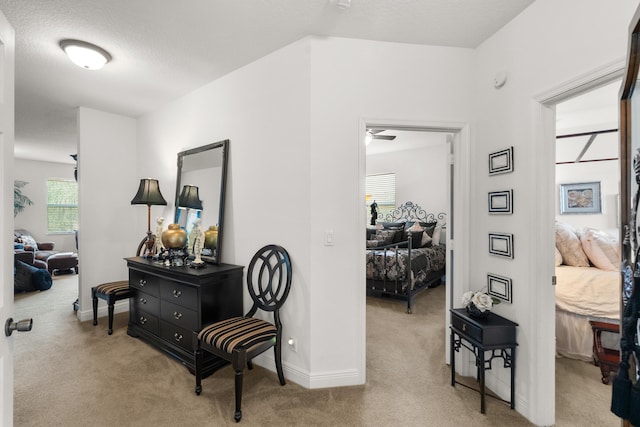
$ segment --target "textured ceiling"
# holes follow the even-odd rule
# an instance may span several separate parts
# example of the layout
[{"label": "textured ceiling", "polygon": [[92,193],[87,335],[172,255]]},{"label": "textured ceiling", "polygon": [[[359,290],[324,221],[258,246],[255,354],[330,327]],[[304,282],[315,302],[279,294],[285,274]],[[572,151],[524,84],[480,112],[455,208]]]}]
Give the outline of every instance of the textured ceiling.
[{"label": "textured ceiling", "polygon": [[[332,36],[409,43],[475,48],[528,6],[534,0],[352,0],[349,9],[339,9],[328,0],[184,0],[179,2],[166,0],[0,0],[0,8],[16,30],[16,157],[64,162],[73,162],[68,155],[76,152],[76,131],[75,108],[82,106],[134,117],[139,116],[290,43],[308,35]],[[64,38],[80,39],[99,45],[111,53],[113,60],[101,71],[88,71],[75,66],[65,57],[57,43]]]}]

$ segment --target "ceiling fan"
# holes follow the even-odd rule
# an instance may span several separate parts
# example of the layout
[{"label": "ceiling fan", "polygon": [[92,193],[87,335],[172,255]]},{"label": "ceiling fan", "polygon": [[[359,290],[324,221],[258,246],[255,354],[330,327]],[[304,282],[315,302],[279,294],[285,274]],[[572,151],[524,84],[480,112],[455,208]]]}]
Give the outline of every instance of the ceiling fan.
[{"label": "ceiling fan", "polygon": [[393,140],[397,137],[394,135],[379,135],[379,133],[386,131],[383,129],[367,129],[367,136],[371,136],[371,139],[388,140]]}]

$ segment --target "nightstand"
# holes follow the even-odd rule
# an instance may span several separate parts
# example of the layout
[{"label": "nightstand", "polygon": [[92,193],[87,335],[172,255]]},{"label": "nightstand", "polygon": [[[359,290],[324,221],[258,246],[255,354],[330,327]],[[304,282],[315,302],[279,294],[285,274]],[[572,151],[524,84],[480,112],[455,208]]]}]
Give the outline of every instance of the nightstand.
[{"label": "nightstand", "polygon": [[[511,379],[510,392],[510,401],[505,403],[509,403],[512,410],[515,406],[515,393],[516,331],[517,324],[494,313],[490,313],[487,318],[479,318],[468,315],[465,309],[451,309],[451,336],[451,347],[450,351],[451,367],[451,385],[455,387],[456,383],[468,388],[474,389],[455,380],[455,352],[459,352],[462,346],[474,353],[480,390],[476,390],[481,394],[481,413],[486,413],[485,400],[485,371],[491,369],[493,358],[503,358],[504,368],[510,368]],[[491,351],[490,358],[486,358],[485,353]]]}]

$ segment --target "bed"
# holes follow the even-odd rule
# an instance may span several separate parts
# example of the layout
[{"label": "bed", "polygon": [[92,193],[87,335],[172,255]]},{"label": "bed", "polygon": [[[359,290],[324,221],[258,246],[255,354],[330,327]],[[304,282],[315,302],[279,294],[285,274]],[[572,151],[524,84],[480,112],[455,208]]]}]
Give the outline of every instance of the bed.
[{"label": "bed", "polygon": [[[619,263],[619,251],[617,243],[603,232],[592,229],[583,229],[578,232],[565,224],[556,223],[556,247],[562,259],[556,261],[556,286],[555,290],[556,302],[556,351],[559,356],[588,361],[595,361],[594,346],[594,330],[590,322],[600,322],[617,326],[620,322],[620,303],[621,293]],[[618,334],[602,333],[602,344],[608,348],[618,348]]]},{"label": "bed", "polygon": [[376,228],[367,230],[366,271],[367,296],[387,297],[407,302],[407,313],[411,314],[415,297],[424,290],[442,283],[445,271],[446,248],[441,238],[443,236],[442,229],[446,224],[444,213],[435,214],[424,211],[419,205],[409,201],[397,207],[392,213],[385,216],[384,221],[378,221]]}]

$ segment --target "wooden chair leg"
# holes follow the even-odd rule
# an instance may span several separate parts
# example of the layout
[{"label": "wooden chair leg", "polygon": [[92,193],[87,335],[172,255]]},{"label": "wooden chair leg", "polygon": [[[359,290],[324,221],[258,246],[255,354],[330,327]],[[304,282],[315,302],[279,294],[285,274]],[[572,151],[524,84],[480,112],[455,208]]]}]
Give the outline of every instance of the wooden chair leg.
[{"label": "wooden chair leg", "polygon": [[94,326],[97,325],[97,318],[98,300],[95,290],[92,290],[92,294],[93,314],[93,324]]},{"label": "wooden chair leg", "polygon": [[201,381],[202,377],[202,373],[203,355],[201,349],[198,343],[195,352],[195,377],[196,381],[195,394],[200,395],[202,390]]},{"label": "wooden chair leg", "polygon": [[274,347],[274,353],[277,372],[279,380],[281,385],[285,385],[285,380],[282,367],[281,356],[281,342],[279,339]]},{"label": "wooden chair leg", "polygon": [[108,324],[109,322],[108,329],[108,333],[110,336],[113,332],[113,324],[114,310],[114,306],[115,302],[113,298],[110,297],[108,303]]},{"label": "wooden chair leg", "polygon": [[243,377],[243,370],[237,370],[235,373],[235,394],[236,408],[234,416],[235,421],[238,422],[242,419],[241,404],[242,399]]}]

